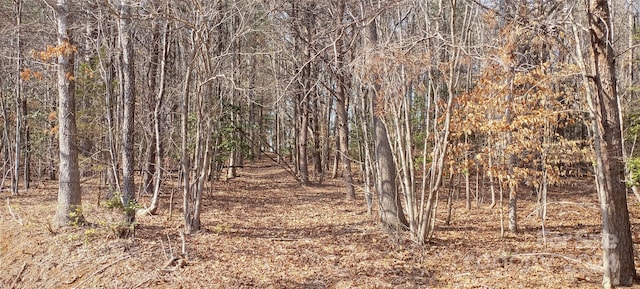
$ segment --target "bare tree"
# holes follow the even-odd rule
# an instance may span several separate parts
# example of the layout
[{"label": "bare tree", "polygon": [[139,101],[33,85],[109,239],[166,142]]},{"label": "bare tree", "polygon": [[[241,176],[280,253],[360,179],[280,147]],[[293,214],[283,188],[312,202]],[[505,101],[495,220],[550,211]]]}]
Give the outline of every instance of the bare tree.
[{"label": "bare tree", "polygon": [[623,160],[622,144],[623,140],[620,119],[620,111],[618,99],[615,53],[613,46],[613,29],[609,7],[609,1],[603,0],[592,0],[588,5],[587,14],[590,30],[591,63],[593,75],[591,79],[592,112],[594,119],[594,143],[596,159],[596,183],[601,205],[603,221],[602,234],[603,258],[603,288],[611,288],[618,286],[632,286],[635,277],[634,252],[631,234],[626,194],[627,190],[623,181],[625,177],[625,166]]},{"label": "bare tree", "polygon": [[163,158],[164,152],[162,138],[162,127],[161,123],[162,113],[162,109],[164,101],[167,60],[167,55],[169,51],[169,24],[167,21],[163,27],[163,31],[159,61],[160,61],[158,90],[155,96],[155,102],[153,114],[153,125],[154,135],[155,153],[153,154],[155,157],[153,183],[153,194],[149,206],[145,211],[151,214],[155,214],[159,206],[160,191],[163,175]]},{"label": "bare tree", "polygon": [[80,175],[78,165],[77,136],[75,104],[74,58],[76,48],[72,45],[69,30],[69,13],[71,5],[69,0],[59,0],[55,6],[58,35],[58,46],[61,51],[57,57],[58,61],[58,95],[59,155],[60,159],[59,168],[59,182],[58,203],[54,223],[59,226],[65,226],[71,222],[76,223],[82,222]]},{"label": "bare tree", "polygon": [[134,174],[135,167],[134,158],[134,130],[136,93],[135,88],[134,53],[133,46],[131,16],[131,5],[130,0],[121,0],[119,4],[119,38],[122,51],[122,97],[123,111],[122,134],[122,158],[123,182],[121,198],[121,202],[125,209],[125,221],[129,226],[135,221],[135,210],[129,207],[135,203],[135,197]]},{"label": "bare tree", "polygon": [[348,111],[348,82],[347,78],[348,72],[346,71],[345,60],[348,49],[345,39],[346,27],[342,21],[345,14],[346,0],[337,0],[333,19],[336,19],[337,34],[334,40],[335,61],[336,81],[336,92],[335,90],[337,123],[340,161],[342,164],[344,182],[346,187],[346,198],[349,200],[355,200],[355,195],[351,165],[351,160],[349,150],[349,122],[347,113]]},{"label": "bare tree", "polygon": [[15,92],[15,134],[14,165],[12,174],[12,195],[18,195],[20,169],[21,147],[22,139],[21,141],[22,131],[22,108],[21,110],[22,102],[22,80],[20,76],[21,66],[22,68],[21,43],[21,22],[23,5],[21,0],[19,0],[14,2],[15,8],[16,30],[17,28],[16,37],[16,70],[15,77],[16,75]]}]

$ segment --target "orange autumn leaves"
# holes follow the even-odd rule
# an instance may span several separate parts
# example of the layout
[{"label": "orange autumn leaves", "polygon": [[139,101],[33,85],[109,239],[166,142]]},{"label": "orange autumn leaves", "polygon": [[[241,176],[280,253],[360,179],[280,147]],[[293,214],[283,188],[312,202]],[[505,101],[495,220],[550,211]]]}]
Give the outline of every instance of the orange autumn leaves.
[{"label": "orange autumn leaves", "polygon": [[[460,141],[453,146],[450,156],[450,165],[466,172],[473,166],[471,162],[475,160],[477,166],[482,167],[500,180],[537,186],[540,182],[543,168],[547,169],[549,183],[559,183],[561,174],[556,166],[552,166],[550,160],[550,148],[567,147],[568,149],[577,147],[570,146],[571,140],[560,133],[564,127],[574,125],[579,118],[580,102],[575,77],[577,70],[573,65],[544,63],[536,66],[531,66],[527,69],[519,69],[499,64],[487,65],[473,89],[457,98],[452,124],[452,137]],[[455,155],[473,154],[475,158],[468,159],[467,163],[454,159]],[[509,163],[509,156],[515,156],[517,160],[515,165]],[[464,142],[465,137],[475,140],[472,142]],[[489,167],[488,160],[490,156],[494,163]]]},{"label": "orange autumn leaves", "polygon": [[[61,56],[68,56],[72,55],[78,51],[77,47],[73,45],[68,41],[63,41],[62,44],[55,46],[48,45],[45,49],[40,51],[32,50],[30,52],[32,58],[40,60],[44,62],[49,62],[53,58]],[[24,68],[20,73],[20,79],[24,81],[28,81],[33,78],[38,80],[42,80],[43,76],[41,72],[33,70],[29,68]],[[67,73],[66,78],[71,81],[75,80],[75,76],[71,73]]]},{"label": "orange autumn leaves", "polygon": [[67,41],[63,41],[60,45],[56,46],[52,46],[48,45],[46,49],[41,51],[32,50],[30,55],[34,58],[39,59],[43,61],[47,61],[53,57],[64,56],[69,56],[77,52],[78,50],[76,46]]}]

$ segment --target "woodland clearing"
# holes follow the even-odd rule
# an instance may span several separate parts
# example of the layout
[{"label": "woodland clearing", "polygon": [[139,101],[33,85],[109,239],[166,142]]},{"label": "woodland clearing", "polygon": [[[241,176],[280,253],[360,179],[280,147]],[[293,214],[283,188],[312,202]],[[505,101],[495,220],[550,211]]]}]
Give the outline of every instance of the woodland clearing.
[{"label": "woodland clearing", "polygon": [[[14,198],[7,192],[1,192],[3,202],[0,214],[0,288],[599,288],[601,282],[600,215],[597,196],[588,180],[572,181],[570,186],[550,190],[545,235],[535,211],[535,197],[522,191],[519,206],[521,232],[500,237],[500,205],[490,209],[487,201],[467,211],[463,199],[454,199],[451,225],[444,225],[446,197],[441,196],[435,239],[427,246],[419,246],[402,236],[390,236],[381,231],[374,215],[368,217],[363,196],[354,202],[344,200],[342,182],[330,180],[321,185],[301,186],[279,166],[262,159],[241,169],[239,177],[227,182],[214,182],[204,196],[203,231],[183,237],[186,255],[182,264],[167,264],[170,258],[181,252],[181,192],[175,188],[171,216],[168,204],[172,188],[166,184],[159,215],[138,217],[135,238],[117,239],[109,227],[118,216],[104,207],[104,188],[90,180],[83,184],[83,211],[91,225],[52,230],[49,224],[55,212],[57,182],[34,183],[34,188]],[[640,208],[635,199],[629,197],[633,239],[638,241]],[[139,201],[144,204],[148,196]]]}]

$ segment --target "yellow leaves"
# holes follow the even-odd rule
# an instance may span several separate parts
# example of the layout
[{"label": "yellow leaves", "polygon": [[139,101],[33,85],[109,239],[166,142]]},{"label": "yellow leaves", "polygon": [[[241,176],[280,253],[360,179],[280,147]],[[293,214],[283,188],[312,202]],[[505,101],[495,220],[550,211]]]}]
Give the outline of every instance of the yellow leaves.
[{"label": "yellow leaves", "polygon": [[59,127],[57,126],[52,127],[49,131],[49,134],[52,135],[56,135],[58,133]]},{"label": "yellow leaves", "polygon": [[57,112],[55,111],[51,111],[48,116],[48,120],[52,122],[57,120]]},{"label": "yellow leaves", "polygon": [[73,54],[77,52],[77,47],[73,45],[67,41],[63,41],[63,43],[57,46],[52,46],[48,45],[46,49],[42,51],[31,50],[31,54],[33,58],[39,59],[43,61],[47,61],[52,58],[60,56],[68,56]]},{"label": "yellow leaves", "polygon": [[28,68],[26,68],[22,70],[19,75],[21,80],[25,81],[29,81],[31,78],[35,78],[39,80],[42,80],[43,76],[42,73],[38,72],[39,71],[34,71]]}]

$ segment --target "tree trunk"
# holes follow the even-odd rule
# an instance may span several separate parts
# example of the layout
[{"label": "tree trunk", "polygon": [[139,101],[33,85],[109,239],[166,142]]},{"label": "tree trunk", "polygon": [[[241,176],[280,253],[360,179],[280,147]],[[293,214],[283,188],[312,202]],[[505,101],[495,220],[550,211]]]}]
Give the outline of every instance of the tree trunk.
[{"label": "tree trunk", "polygon": [[333,99],[335,98],[331,97],[327,97],[327,103],[325,108],[323,111],[322,121],[323,133],[324,138],[322,148],[322,159],[323,169],[320,178],[321,182],[324,180],[325,176],[329,170],[332,163],[331,160],[331,124],[331,113],[333,105]]},{"label": "tree trunk", "polygon": [[165,25],[162,40],[162,55],[160,59],[160,77],[158,87],[159,90],[155,98],[155,105],[153,113],[155,154],[154,152],[155,158],[153,185],[153,194],[151,198],[150,204],[146,211],[148,214],[155,214],[159,206],[160,189],[163,175],[163,154],[164,156],[163,144],[161,135],[162,131],[161,120],[161,111],[164,99],[165,87],[166,65],[167,56],[169,48],[168,41],[169,26],[167,21]]},{"label": "tree trunk", "polygon": [[[31,166],[30,160],[31,160],[30,150],[31,152],[30,139],[30,133],[28,123],[26,118],[27,117],[23,118],[24,124],[23,123],[24,142],[25,150],[23,154],[23,160],[24,160],[22,169],[23,173],[23,187],[26,192],[30,187],[31,178],[30,174]],[[22,98],[22,110],[24,115],[28,115],[27,106],[27,102],[26,98]]]},{"label": "tree trunk", "polygon": [[604,272],[603,279],[603,288],[611,288],[618,286],[632,286],[635,276],[634,255],[626,196],[627,191],[624,182],[624,168],[622,148],[622,136],[616,82],[615,53],[612,46],[613,38],[611,29],[612,25],[609,8],[609,1],[603,0],[594,0],[589,3],[587,14],[590,26],[591,46],[591,56],[593,77],[591,81],[594,124],[594,144],[596,156],[596,182],[601,204],[603,225],[602,231],[603,261]]},{"label": "tree trunk", "polygon": [[[348,117],[347,113],[348,109],[347,93],[346,88],[346,73],[344,70],[344,50],[343,52],[344,36],[341,31],[341,33],[335,43],[336,58],[336,71],[337,75],[336,84],[337,89],[336,94],[336,105],[337,123],[339,139],[339,147],[340,161],[342,162],[343,176],[346,187],[346,200],[355,200],[355,193],[351,168],[351,163],[349,151],[349,138]],[[345,11],[345,0],[340,0],[338,6],[338,10],[337,14],[339,17],[338,27],[342,27],[342,17]]]},{"label": "tree trunk", "polygon": [[[152,37],[151,42],[152,48],[148,65],[147,94],[148,103],[147,104],[149,110],[154,111],[158,104],[157,98],[154,104],[153,100],[156,96],[157,80],[160,52],[160,46],[159,41],[161,34],[160,36],[159,22],[155,18],[151,23]],[[153,193],[153,180],[157,170],[156,167],[156,144],[157,138],[155,138],[155,128],[148,134],[150,134],[145,156],[145,167],[143,171],[143,192],[148,195]],[[154,123],[155,112],[154,114],[148,115],[148,123]]]},{"label": "tree trunk", "polygon": [[185,231],[189,233],[194,230],[193,225],[191,221],[193,217],[191,211],[191,201],[190,178],[191,170],[190,157],[188,149],[188,131],[189,109],[189,88],[191,76],[191,69],[190,64],[185,63],[188,67],[185,75],[182,105],[181,120],[181,164],[182,168],[181,168],[183,192],[183,206],[185,226]]},{"label": "tree trunk", "polygon": [[21,136],[22,132],[21,127],[23,117],[22,116],[21,106],[22,102],[21,98],[22,88],[22,81],[20,75],[22,63],[21,53],[20,55],[21,47],[21,24],[22,2],[22,0],[15,1],[16,17],[16,25],[17,29],[16,38],[16,75],[15,98],[15,148],[14,164],[12,175],[12,195],[18,195],[19,183],[21,146]]},{"label": "tree trunk", "polygon": [[371,154],[372,147],[370,143],[371,137],[370,129],[373,118],[372,117],[373,114],[371,97],[365,97],[367,96],[361,98],[361,111],[360,116],[362,120],[364,155],[363,168],[364,190],[365,200],[367,204],[367,214],[371,217],[373,206],[373,191],[371,191],[372,185],[372,179],[371,181],[373,167],[372,152]]},{"label": "tree trunk", "polygon": [[[134,142],[135,94],[135,86],[134,57],[133,42],[131,38],[132,32],[129,0],[121,0],[119,10],[120,14],[119,27],[119,33],[122,50],[122,71],[123,83],[122,100],[124,108],[123,110],[122,135],[122,156],[123,182],[121,199],[122,205],[126,207],[135,202],[134,169]],[[126,225],[132,224],[135,219],[135,211],[127,209],[124,215]]]},{"label": "tree trunk", "polygon": [[291,1],[292,7],[291,14],[295,22],[293,30],[295,31],[294,48],[294,52],[300,56],[301,60],[297,65],[300,72],[297,76],[296,86],[295,105],[294,111],[295,117],[295,145],[296,161],[295,166],[298,177],[302,185],[308,185],[309,181],[308,166],[308,150],[309,106],[308,90],[310,81],[310,64],[306,60],[310,58],[309,51],[309,44],[305,44],[306,40],[303,38],[310,35],[303,35],[303,31],[308,29],[308,25],[302,25],[302,19],[309,17],[305,12],[309,7],[302,6],[305,2]]},{"label": "tree trunk", "polygon": [[58,0],[56,7],[56,16],[58,35],[58,46],[64,51],[58,55],[58,92],[59,96],[58,105],[59,147],[59,186],[57,210],[54,222],[55,226],[65,226],[71,223],[77,224],[83,221],[81,206],[81,194],[77,147],[76,142],[77,132],[75,114],[75,83],[73,79],[73,67],[75,48],[70,41],[68,17],[70,9],[70,1]]},{"label": "tree trunk", "polygon": [[298,157],[297,155],[298,165],[298,174],[302,185],[309,185],[308,162],[308,126],[309,114],[308,99],[306,95],[305,91],[301,91],[299,95],[298,101],[299,109],[299,125],[297,147]]},{"label": "tree trunk", "polygon": [[[506,180],[509,191],[508,216],[508,228],[509,232],[516,233],[518,232],[517,203],[517,182],[514,175],[514,168],[516,165],[516,154],[513,152],[507,152],[507,166],[508,174],[512,177]],[[506,97],[506,105],[505,118],[506,125],[511,126],[513,119],[513,114],[512,107],[514,99],[514,88],[515,68],[512,68],[510,82],[510,90]],[[512,131],[508,131],[506,134],[506,147],[513,142],[513,138]]]},{"label": "tree trunk", "polygon": [[397,172],[390,145],[386,128],[381,119],[377,116],[374,117],[375,137],[375,152],[377,167],[376,189],[378,193],[380,206],[380,215],[381,221],[385,229],[393,231],[403,230],[408,227],[408,223],[401,205],[399,196],[397,194],[396,176]]}]

